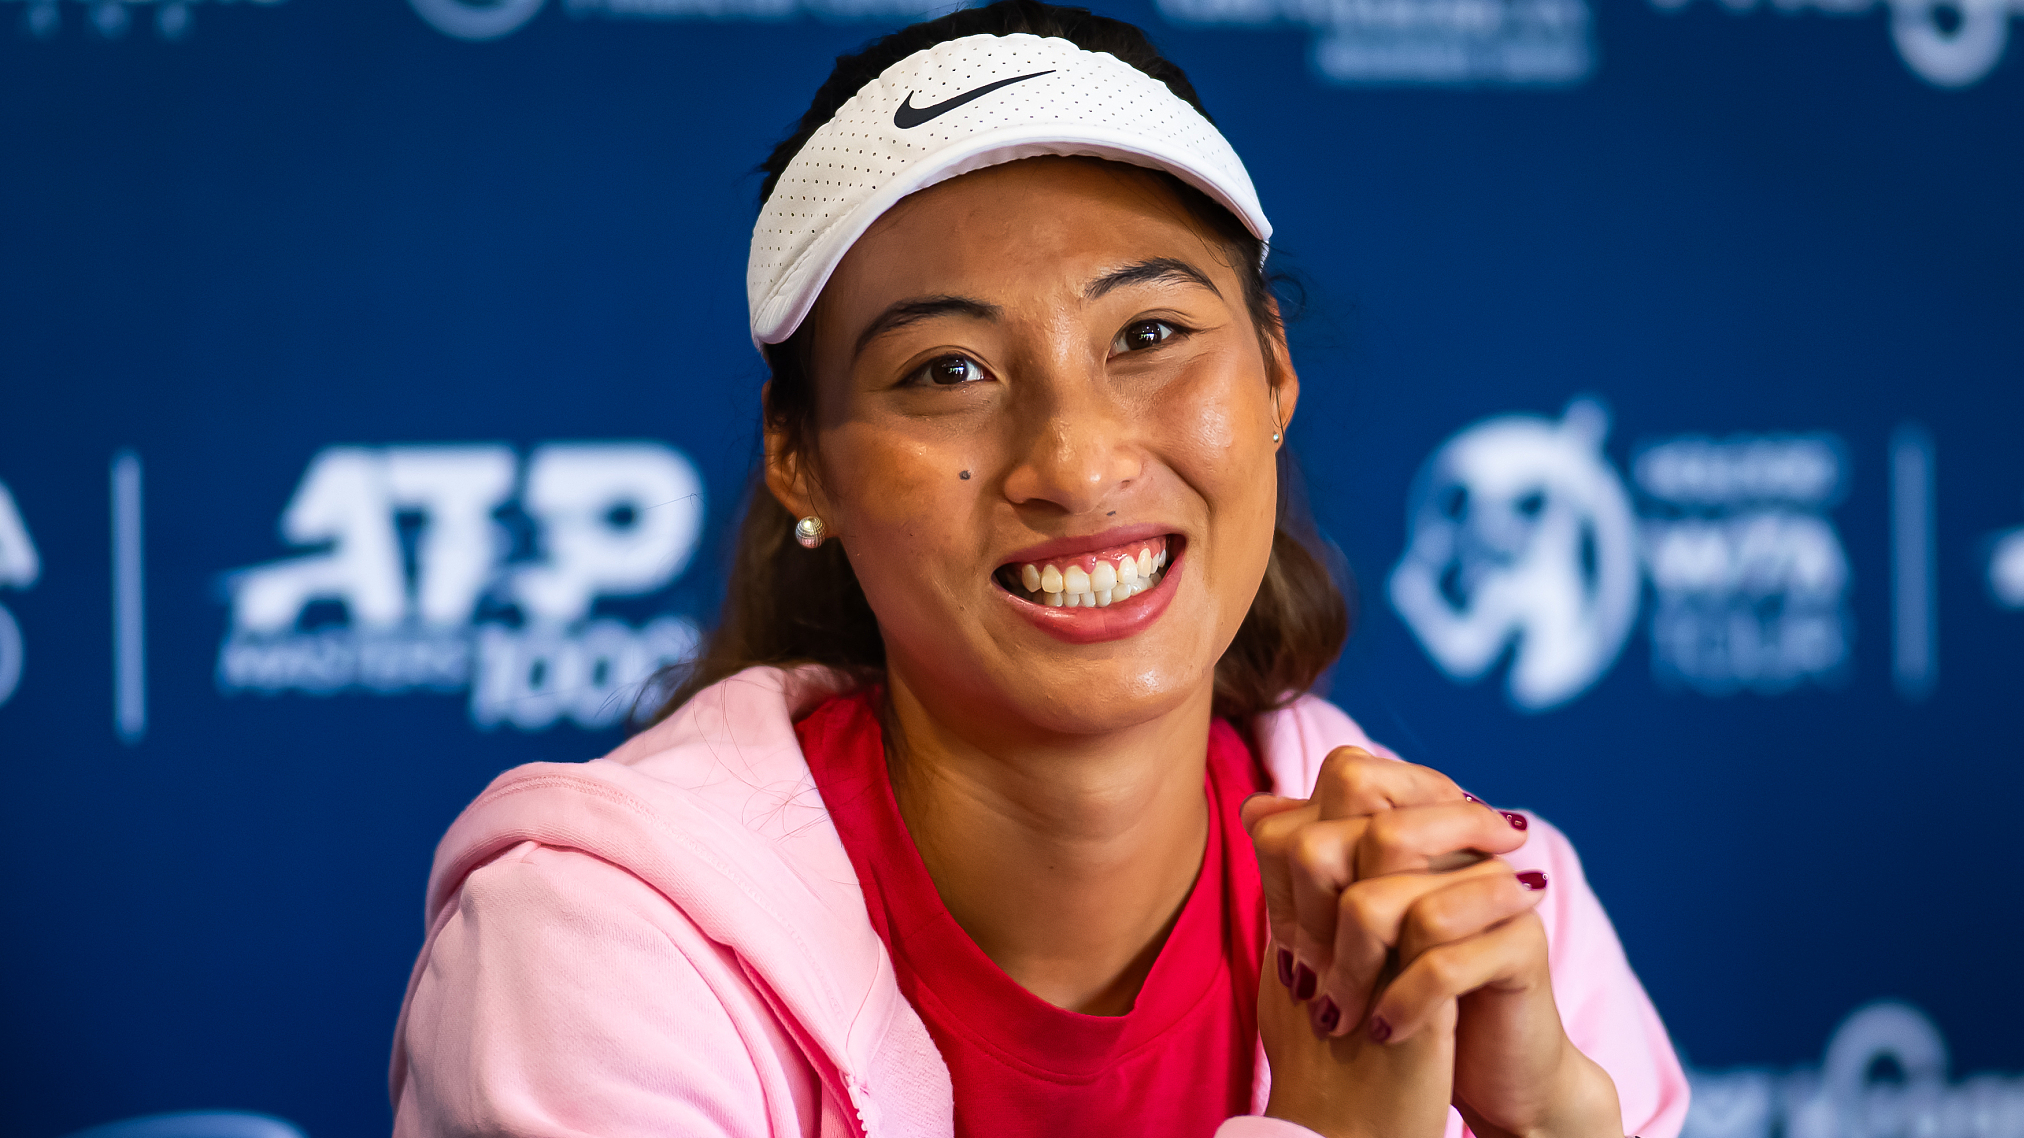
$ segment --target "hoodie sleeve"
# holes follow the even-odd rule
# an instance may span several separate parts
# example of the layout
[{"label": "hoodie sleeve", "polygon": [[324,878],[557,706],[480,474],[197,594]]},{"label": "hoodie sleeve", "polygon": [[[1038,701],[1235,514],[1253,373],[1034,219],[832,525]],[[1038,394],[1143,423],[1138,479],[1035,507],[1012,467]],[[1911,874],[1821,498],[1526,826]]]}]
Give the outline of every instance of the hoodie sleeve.
[{"label": "hoodie sleeve", "polygon": [[822,1114],[820,1081],[743,976],[736,958],[701,935],[658,893],[630,873],[591,855],[524,842],[469,873],[429,943],[398,1042],[407,1066],[396,1087],[396,1138],[603,1138],[815,1134]]},{"label": "hoodie sleeve", "polygon": [[1528,812],[1530,837],[1525,846],[1505,858],[1519,869],[1541,869],[1551,882],[1546,897],[1537,910],[1546,927],[1555,1000],[1570,1041],[1608,1072],[1615,1084],[1623,1116],[1624,1134],[1652,1138],[1677,1138],[1688,1107],[1689,1084],[1658,1013],[1629,964],[1609,917],[1589,885],[1571,842],[1554,827]]}]

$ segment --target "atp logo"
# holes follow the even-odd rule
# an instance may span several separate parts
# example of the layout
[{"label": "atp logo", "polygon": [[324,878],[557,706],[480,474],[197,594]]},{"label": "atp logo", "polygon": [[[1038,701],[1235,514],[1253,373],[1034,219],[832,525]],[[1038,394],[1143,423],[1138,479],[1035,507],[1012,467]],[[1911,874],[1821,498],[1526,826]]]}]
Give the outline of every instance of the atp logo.
[{"label": "atp logo", "polygon": [[1421,470],[1410,493],[1408,546],[1389,580],[1390,600],[1436,663],[1454,679],[1473,682],[1510,652],[1508,695],[1520,710],[1541,711],[1563,704],[1588,688],[1615,662],[1635,619],[1640,588],[1635,517],[1620,478],[1601,453],[1609,421],[1603,408],[1593,400],[1577,399],[1558,421],[1530,415],[1502,415],[1468,427],[1439,448]]},{"label": "atp logo", "polygon": [[599,598],[651,595],[677,579],[693,554],[705,515],[701,479],[684,455],[660,443],[544,443],[522,462],[506,445],[333,446],[315,455],[280,520],[285,541],[317,550],[228,574],[232,621],[218,660],[218,683],[226,692],[470,691],[472,720],[481,728],[507,723],[533,731],[567,716],[588,729],[615,724],[658,667],[689,658],[698,635],[689,620],[665,615],[636,628],[593,611]]}]

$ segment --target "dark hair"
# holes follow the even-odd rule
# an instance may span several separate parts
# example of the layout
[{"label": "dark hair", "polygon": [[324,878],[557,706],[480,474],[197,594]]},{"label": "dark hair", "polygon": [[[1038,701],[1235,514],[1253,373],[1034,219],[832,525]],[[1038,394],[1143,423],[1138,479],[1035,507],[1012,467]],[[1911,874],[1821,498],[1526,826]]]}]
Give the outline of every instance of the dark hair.
[{"label": "dark hair", "polygon": [[[877,621],[838,542],[805,551],[790,536],[795,519],[756,478],[739,533],[720,622],[705,638],[694,660],[666,671],[648,690],[668,693],[654,720],[664,718],[703,688],[750,666],[816,663],[871,679],[884,669],[885,651]],[[1214,712],[1239,719],[1271,710],[1311,687],[1338,655],[1351,625],[1348,604],[1334,582],[1302,500],[1290,452],[1282,448],[1278,462],[1280,488],[1273,546],[1263,582],[1234,640],[1215,668]],[[1088,51],[1106,52],[1159,81],[1205,116],[1209,115],[1183,71],[1158,52],[1140,28],[1081,9],[1024,0],[1002,0],[904,28],[841,58],[793,133],[776,146],[763,165],[762,201],[766,200],[795,155],[850,97],[891,66],[926,47],[971,35],[1024,33],[1065,39]],[[1281,318],[1263,262],[1263,244],[1229,211],[1169,173],[1143,171],[1163,182],[1190,214],[1220,240],[1244,283],[1247,306],[1275,383],[1281,365],[1277,345]],[[816,410],[808,323],[765,353],[771,376],[762,413],[768,428],[779,431],[792,451],[813,454]]]}]

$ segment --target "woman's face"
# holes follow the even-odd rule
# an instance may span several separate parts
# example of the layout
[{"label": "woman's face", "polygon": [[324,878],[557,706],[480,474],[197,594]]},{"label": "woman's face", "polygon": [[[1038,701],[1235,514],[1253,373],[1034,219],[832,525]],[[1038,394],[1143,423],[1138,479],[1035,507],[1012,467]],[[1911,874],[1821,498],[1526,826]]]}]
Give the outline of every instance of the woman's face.
[{"label": "woman's face", "polygon": [[1276,387],[1227,247],[1191,217],[1163,181],[1138,169],[1087,159],[1038,158],[971,173],[914,195],[879,220],[841,262],[810,318],[818,413],[815,454],[795,460],[770,439],[770,484],[792,511],[819,514],[847,554],[885,636],[889,670],[934,713],[1000,729],[1086,735],[1125,728],[1208,696],[1215,663],[1234,637],[1263,578],[1276,510],[1275,434],[1292,415],[1298,384],[1283,366]]}]

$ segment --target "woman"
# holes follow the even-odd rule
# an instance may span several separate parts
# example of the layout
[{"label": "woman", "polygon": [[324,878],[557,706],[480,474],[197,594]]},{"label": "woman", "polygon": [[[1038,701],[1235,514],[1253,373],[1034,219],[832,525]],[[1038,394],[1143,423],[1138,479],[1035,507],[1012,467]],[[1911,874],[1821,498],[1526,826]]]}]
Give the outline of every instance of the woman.
[{"label": "woman", "polygon": [[796,133],[772,154],[748,275],[753,334],[773,373],[764,394],[765,490],[753,495],[719,627],[657,725],[593,764],[537,764],[504,774],[453,826],[439,850],[429,892],[429,932],[401,1014],[391,1079],[399,1135],[1352,1135],[1673,1138],[1685,1114],[1686,1082],[1565,839],[1534,819],[1485,807],[1436,772],[1395,760],[1307,689],[1337,654],[1347,626],[1344,603],[1297,533],[1278,471],[1300,389],[1262,264],[1270,229],[1246,173],[1181,74],[1128,25],[1026,0],[1010,0],[906,29],[839,63]]}]

